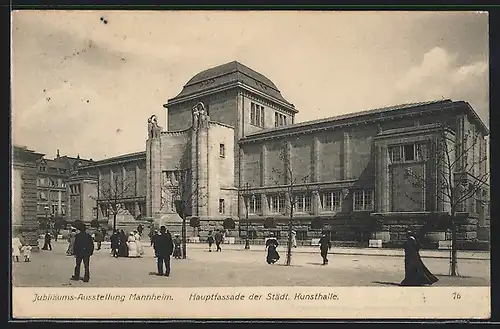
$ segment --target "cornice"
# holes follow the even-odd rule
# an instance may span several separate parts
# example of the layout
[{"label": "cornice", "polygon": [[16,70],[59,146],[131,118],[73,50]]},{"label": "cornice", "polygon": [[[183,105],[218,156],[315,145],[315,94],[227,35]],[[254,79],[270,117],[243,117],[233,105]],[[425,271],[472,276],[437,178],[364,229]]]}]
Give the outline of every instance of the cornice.
[{"label": "cornice", "polygon": [[164,108],[168,108],[169,106],[182,103],[193,100],[196,100],[202,97],[236,88],[240,88],[251,92],[258,95],[263,98],[273,102],[282,106],[286,109],[297,114],[299,112],[290,104],[286,103],[263,92],[253,88],[243,83],[238,81],[233,81],[235,82],[230,82],[211,89],[208,89],[204,91],[191,93],[179,98],[173,98],[168,100],[166,104],[163,105]]},{"label": "cornice", "polygon": [[430,114],[434,112],[439,112],[452,110],[457,108],[457,103],[451,103],[451,105],[428,108],[419,108],[418,106],[411,108],[400,109],[398,113],[390,113],[395,110],[389,110],[385,112],[377,113],[372,113],[356,116],[356,113],[353,113],[353,117],[341,118],[339,119],[335,117],[321,121],[303,122],[278,128],[270,128],[251,135],[247,135],[238,141],[239,144],[243,144],[265,140],[286,138],[289,136],[307,135],[313,133],[338,129],[353,128],[368,124],[375,124],[390,120],[398,120],[410,117],[418,117]]}]

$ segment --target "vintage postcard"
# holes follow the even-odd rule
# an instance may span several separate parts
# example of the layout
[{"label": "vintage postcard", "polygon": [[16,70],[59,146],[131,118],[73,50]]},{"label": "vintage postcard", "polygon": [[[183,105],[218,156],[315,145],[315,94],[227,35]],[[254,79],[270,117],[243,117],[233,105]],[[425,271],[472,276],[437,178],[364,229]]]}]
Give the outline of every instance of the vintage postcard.
[{"label": "vintage postcard", "polygon": [[487,12],[253,11],[33,11],[24,10],[12,12],[12,319],[104,318],[209,319],[239,318],[406,319],[486,319],[490,317],[489,41]]}]

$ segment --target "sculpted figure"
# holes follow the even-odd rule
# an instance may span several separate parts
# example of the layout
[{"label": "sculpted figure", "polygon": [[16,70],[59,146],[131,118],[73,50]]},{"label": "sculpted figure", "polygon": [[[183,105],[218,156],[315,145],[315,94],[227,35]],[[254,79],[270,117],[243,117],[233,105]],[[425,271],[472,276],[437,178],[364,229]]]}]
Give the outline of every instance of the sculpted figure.
[{"label": "sculpted figure", "polygon": [[152,138],[152,122],[151,118],[152,117],[148,118],[148,138]]},{"label": "sculpted figure", "polygon": [[192,126],[194,130],[197,130],[199,122],[199,113],[197,105],[196,107],[195,105],[192,109],[193,122]]}]

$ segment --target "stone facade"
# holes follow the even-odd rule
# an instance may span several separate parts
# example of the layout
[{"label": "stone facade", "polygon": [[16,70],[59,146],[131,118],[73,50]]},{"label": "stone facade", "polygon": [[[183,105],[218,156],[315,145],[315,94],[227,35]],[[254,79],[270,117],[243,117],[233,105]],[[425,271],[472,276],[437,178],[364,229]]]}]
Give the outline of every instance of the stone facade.
[{"label": "stone facade", "polygon": [[66,185],[71,174],[76,172],[80,166],[92,163],[93,159],[81,159],[79,155],[77,157],[59,156],[59,150],[57,150],[57,156],[53,159],[48,159],[44,157],[40,158],[37,162],[37,217],[39,221],[50,220],[53,224],[55,219],[62,219],[67,221],[71,218],[67,213],[69,197]]},{"label": "stone facade", "polygon": [[[283,98],[273,83],[258,74],[249,73],[247,68],[233,62],[200,73],[189,81],[179,95],[168,101],[168,130],[161,133],[161,152],[168,152],[169,135],[182,132],[187,135],[185,142],[199,147],[191,153],[191,168],[185,167],[195,173],[193,178],[206,186],[213,186],[209,182],[228,178],[214,169],[209,159],[216,152],[209,147],[206,155],[199,152],[207,147],[194,141],[195,123],[192,112],[198,102],[202,103],[211,121],[232,126],[234,139],[234,184],[231,189],[238,188],[239,202],[231,216],[244,219],[246,212],[243,193],[252,197],[249,218],[256,235],[262,235],[262,224],[265,218],[272,217],[278,220],[278,225],[286,224],[293,209],[296,229],[301,231],[298,237],[307,238],[318,235],[309,227],[313,217],[326,219],[325,229],[338,239],[367,239],[381,230],[371,214],[383,214],[401,222],[397,214],[419,214],[412,221],[422,225],[436,213],[447,212],[446,204],[438,199],[437,162],[433,163],[431,158],[418,161],[413,160],[391,163],[388,152],[389,146],[422,143],[429,147],[428,152],[437,152],[436,141],[444,134],[450,134],[450,139],[466,130],[479,137],[479,146],[472,151],[478,156],[486,153],[484,138],[489,132],[467,102],[440,101],[401,105],[308,122],[294,123],[295,107]],[[426,178],[424,186],[407,186],[404,176],[409,172]],[[465,239],[473,239],[478,228],[487,226],[487,215],[482,215],[483,221],[477,225],[467,225],[467,233],[461,236]],[[483,167],[471,165],[472,174],[478,176]],[[164,161],[155,170],[177,161],[163,157]],[[197,136],[210,136],[211,127],[207,130],[198,130]],[[209,210],[199,209],[193,216],[207,216]],[[398,240],[402,236],[388,232],[391,240]],[[234,76],[234,72],[251,79],[244,80]],[[266,87],[257,90],[252,87],[260,83]],[[210,213],[217,203],[212,198]],[[471,221],[476,216],[473,212],[468,215]],[[290,183],[293,179],[294,184],[290,195]],[[209,195],[222,192],[209,190]]]},{"label": "stone facade", "polygon": [[135,228],[138,224],[146,221],[146,194],[147,190],[146,177],[146,152],[137,152],[94,162],[84,166],[79,167],[77,172],[68,181],[67,188],[70,198],[68,212],[70,216],[70,222],[79,219],[89,224],[93,219],[112,227],[115,213],[118,228],[129,226]]},{"label": "stone facade", "polygon": [[[367,243],[370,238],[381,239],[386,243],[399,243],[407,229],[422,229],[450,211],[451,203],[442,198],[440,174],[443,170],[444,147],[455,148],[454,158],[466,151],[471,154],[453,168],[453,176],[467,170],[469,183],[481,176],[488,170],[484,162],[475,164],[473,159],[489,154],[484,137],[490,133],[467,102],[447,100],[399,105],[306,122],[295,123],[296,108],[283,97],[274,83],[259,73],[237,62],[231,62],[202,72],[190,79],[179,94],[163,105],[168,109],[166,130],[159,126],[155,116],[149,118],[145,152],[103,160],[79,169],[78,174],[98,177],[98,190],[114,177],[134,177],[134,194],[123,196],[124,201],[137,203],[136,212],[124,205],[131,217],[137,219],[138,212],[158,225],[166,225],[173,231],[178,231],[183,217],[187,220],[197,216],[202,226],[197,230],[188,230],[189,234],[204,236],[208,230],[222,227],[223,220],[230,217],[236,221],[238,235],[261,239],[272,229],[281,239],[287,236],[286,226],[293,214],[293,227],[299,241],[309,241],[322,231],[311,227],[312,220],[322,220],[324,229],[335,241],[355,241]],[[489,225],[489,211],[485,201],[489,200],[489,185],[485,184],[481,195],[465,200],[455,212],[460,219],[458,234],[462,242],[486,236]],[[446,232],[434,227],[426,233],[433,239],[442,238]],[[408,175],[422,177],[422,185],[408,184]],[[266,228],[263,223],[271,217],[276,221],[277,228]],[[478,140],[477,147],[472,144],[470,136]],[[107,217],[100,209],[96,217]],[[100,195],[99,204],[105,204]]]},{"label": "stone facade", "polygon": [[34,250],[38,250],[38,237],[37,232],[38,226],[38,222],[36,218],[37,212],[37,168],[36,166],[37,160],[44,156],[43,154],[37,153],[24,147],[13,146],[12,167],[12,224],[13,234],[22,236],[23,240],[34,248]]}]

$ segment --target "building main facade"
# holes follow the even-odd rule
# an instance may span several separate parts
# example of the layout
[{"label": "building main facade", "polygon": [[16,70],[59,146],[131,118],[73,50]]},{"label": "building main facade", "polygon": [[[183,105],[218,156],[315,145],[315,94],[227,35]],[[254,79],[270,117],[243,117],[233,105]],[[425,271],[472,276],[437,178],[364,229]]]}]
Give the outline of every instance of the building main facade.
[{"label": "building main facade", "polygon": [[[147,219],[170,226],[174,231],[181,221],[177,213],[176,200],[185,200],[185,213],[188,218],[197,217],[201,224],[200,233],[221,226],[224,219],[232,217],[241,233],[256,237],[265,235],[264,223],[271,218],[277,223],[276,233],[282,238],[287,232],[280,228],[288,223],[293,211],[293,225],[299,239],[306,240],[317,236],[320,232],[311,228],[311,221],[319,219],[334,240],[365,240],[378,234],[385,242],[402,240],[407,228],[422,226],[454,208],[464,219],[459,229],[459,240],[484,239],[489,227],[489,212],[486,206],[490,187],[486,181],[478,192],[456,204],[446,199],[442,190],[447,177],[452,177],[450,184],[471,184],[485,178],[488,171],[485,159],[488,153],[485,137],[490,133],[468,102],[446,100],[401,105],[306,122],[295,123],[296,108],[286,100],[273,82],[261,74],[237,62],[232,62],[203,71],[189,80],[178,95],[168,100],[164,107],[168,109],[168,125],[164,130],[153,115],[147,122],[148,135],[145,152],[95,162],[80,168],[74,182],[93,186],[93,193],[99,196],[93,204],[97,211],[94,217],[109,218],[109,203],[101,196],[103,187],[112,182],[121,184],[120,205],[123,221],[132,222]],[[446,161],[451,153],[454,160],[449,161],[453,168],[447,168]]]}]

